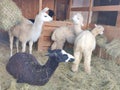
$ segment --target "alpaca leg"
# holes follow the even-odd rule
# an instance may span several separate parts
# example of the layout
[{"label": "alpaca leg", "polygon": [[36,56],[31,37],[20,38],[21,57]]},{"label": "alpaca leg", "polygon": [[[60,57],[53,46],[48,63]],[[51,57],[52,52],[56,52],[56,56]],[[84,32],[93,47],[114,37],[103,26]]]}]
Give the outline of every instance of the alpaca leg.
[{"label": "alpaca leg", "polygon": [[82,58],[82,53],[79,52],[81,51],[76,51],[78,52],[74,52],[75,61],[73,62],[72,67],[72,71],[74,72],[78,71],[79,64]]},{"label": "alpaca leg", "polygon": [[86,71],[89,75],[91,72],[91,65],[90,67],[91,63],[91,58],[92,52],[90,51],[86,51],[88,52],[84,52],[84,63],[85,73]]},{"label": "alpaca leg", "polygon": [[55,40],[51,46],[51,50],[53,50],[57,48],[57,42],[56,44]]},{"label": "alpaca leg", "polygon": [[55,49],[63,49],[63,48],[65,41],[64,40],[62,41],[58,41],[57,44],[57,48]]},{"label": "alpaca leg", "polygon": [[16,43],[17,52],[19,52],[19,40],[17,38]]},{"label": "alpaca leg", "polygon": [[29,43],[29,53],[32,54],[32,48],[33,42],[31,40]]},{"label": "alpaca leg", "polygon": [[22,42],[22,52],[25,52],[26,50],[26,42]]},{"label": "alpaca leg", "polygon": [[14,38],[9,31],[9,35],[10,47],[10,56],[12,56],[13,48],[13,38]]}]

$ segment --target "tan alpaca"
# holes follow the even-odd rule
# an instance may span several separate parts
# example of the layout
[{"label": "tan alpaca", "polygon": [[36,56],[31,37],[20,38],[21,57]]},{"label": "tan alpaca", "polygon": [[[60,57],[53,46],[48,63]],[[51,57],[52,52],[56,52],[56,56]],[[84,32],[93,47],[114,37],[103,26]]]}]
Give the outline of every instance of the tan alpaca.
[{"label": "tan alpaca", "polygon": [[53,33],[51,39],[54,41],[51,47],[52,51],[54,49],[63,49],[64,44],[66,41],[71,44],[73,44],[77,35],[82,31],[81,27],[83,26],[83,18],[82,14],[78,13],[76,14],[72,17],[74,25],[70,27],[66,26],[62,26],[56,29]]},{"label": "tan alpaca", "polygon": [[53,20],[46,12],[50,9],[46,7],[47,8],[45,8],[38,13],[40,14],[36,15],[36,16],[34,24],[32,22],[25,18],[23,18],[23,21],[19,24],[18,24],[12,28],[11,29],[9,32],[10,44],[10,51],[11,49],[10,55],[12,56],[13,45],[13,41],[14,37],[17,37],[18,41],[17,39],[16,45],[17,47],[17,53],[18,51],[18,43],[19,45],[18,40],[23,44],[22,45],[22,52],[25,52],[26,50],[26,43],[29,42],[29,51],[30,55],[32,52],[32,48],[33,42],[36,42],[40,36],[42,31],[42,27],[44,22],[49,22]]},{"label": "tan alpaca", "polygon": [[74,53],[75,61],[73,63],[72,67],[72,71],[78,71],[79,64],[82,58],[82,54],[84,58],[84,66],[85,72],[89,73],[90,75],[91,71],[91,66],[90,68],[91,62],[91,58],[92,52],[95,48],[96,46],[96,42],[95,37],[99,34],[103,34],[104,29],[103,26],[99,25],[95,27],[91,32],[87,30],[86,31],[82,31],[76,38],[75,42],[74,43]]}]

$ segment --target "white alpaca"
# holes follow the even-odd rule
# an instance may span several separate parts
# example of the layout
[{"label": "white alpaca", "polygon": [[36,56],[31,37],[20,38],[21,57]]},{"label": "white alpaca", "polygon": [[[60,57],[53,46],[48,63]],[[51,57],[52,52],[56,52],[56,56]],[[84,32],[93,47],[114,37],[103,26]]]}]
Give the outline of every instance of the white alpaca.
[{"label": "white alpaca", "polygon": [[54,41],[51,47],[52,51],[54,49],[63,49],[64,44],[66,41],[71,44],[73,44],[76,36],[82,31],[81,26],[83,26],[83,17],[80,13],[76,13],[78,14],[74,15],[72,19],[73,19],[73,21],[74,25],[70,27],[71,26],[67,27],[69,26],[63,26],[56,29],[53,33],[51,39]]},{"label": "white alpaca", "polygon": [[73,63],[72,67],[72,71],[78,71],[79,64],[82,58],[82,54],[83,54],[84,60],[84,64],[85,72],[89,73],[90,74],[91,73],[91,69],[90,65],[91,63],[91,59],[92,51],[95,49],[96,45],[96,41],[95,37],[99,34],[103,34],[104,29],[103,26],[99,25],[97,26],[95,26],[95,27],[91,32],[87,30],[86,31],[82,31],[76,38],[75,42],[74,43],[74,53],[75,61]]},{"label": "white alpaca", "polygon": [[18,40],[22,42],[22,52],[25,52],[26,50],[26,43],[29,42],[29,51],[30,55],[32,52],[32,48],[33,42],[36,42],[40,36],[42,31],[42,27],[44,22],[49,22],[53,20],[46,12],[50,9],[46,7],[47,8],[45,8],[38,13],[40,14],[36,15],[36,16],[34,24],[32,22],[25,18],[23,18],[23,21],[19,24],[11,28],[11,30],[9,32],[10,43],[10,47],[11,53],[10,54],[12,57],[13,42],[14,37],[18,37],[16,38],[19,39],[16,41],[17,52],[19,51],[18,48],[18,43],[19,45]]}]

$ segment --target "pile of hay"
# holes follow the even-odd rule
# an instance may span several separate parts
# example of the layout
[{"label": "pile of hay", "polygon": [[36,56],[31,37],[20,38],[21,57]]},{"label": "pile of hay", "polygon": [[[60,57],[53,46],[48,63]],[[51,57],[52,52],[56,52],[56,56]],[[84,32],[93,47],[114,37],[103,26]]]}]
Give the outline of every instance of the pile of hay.
[{"label": "pile of hay", "polygon": [[99,47],[104,48],[107,42],[107,38],[103,35],[100,35],[96,36],[96,43]]},{"label": "pile of hay", "polygon": [[21,22],[22,18],[22,12],[21,11],[17,6],[12,0],[0,0],[0,29],[3,29],[7,31],[8,30],[15,25],[20,22]]},{"label": "pile of hay", "polygon": [[[0,45],[0,52],[3,52],[1,53],[0,54],[0,84],[1,90],[120,90],[120,66],[119,66],[112,60],[106,60],[96,57],[93,56],[92,59],[91,64],[91,68],[92,72],[91,75],[88,75],[84,70],[84,63],[82,62],[80,63],[78,72],[74,73],[70,70],[71,68],[72,63],[61,63],[58,67],[49,81],[46,85],[42,86],[36,86],[23,83],[16,83],[16,81],[6,70],[6,65],[9,59],[9,47],[3,44],[4,45]],[[39,62],[39,63],[44,64],[47,60],[48,57],[45,56],[46,52],[45,51],[39,52],[37,52],[34,48],[33,53],[33,55],[36,57]],[[16,52],[16,49],[13,50]]]},{"label": "pile of hay", "polygon": [[105,48],[107,53],[113,57],[114,58],[120,57],[120,39],[115,39],[110,42],[111,43],[106,44]]}]

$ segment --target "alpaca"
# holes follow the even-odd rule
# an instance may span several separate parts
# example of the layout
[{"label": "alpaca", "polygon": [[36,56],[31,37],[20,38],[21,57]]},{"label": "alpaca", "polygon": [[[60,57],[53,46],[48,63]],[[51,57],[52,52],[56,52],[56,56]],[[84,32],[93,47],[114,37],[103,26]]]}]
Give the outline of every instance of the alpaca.
[{"label": "alpaca", "polygon": [[64,26],[57,28],[53,33],[51,38],[53,42],[54,41],[51,47],[52,51],[54,49],[63,49],[64,44],[66,41],[71,44],[73,44],[76,36],[82,31],[81,26],[83,26],[83,16],[79,13],[76,14],[72,17],[74,25],[70,27],[66,26]]},{"label": "alpaca", "polygon": [[91,62],[91,58],[92,52],[95,48],[96,46],[96,42],[95,37],[99,34],[103,34],[104,29],[103,26],[99,25],[97,26],[95,26],[95,27],[91,32],[87,30],[86,31],[82,31],[76,38],[75,42],[74,43],[74,53],[75,61],[73,62],[72,69],[73,72],[78,71],[79,64],[82,58],[82,53],[84,57],[84,63],[85,73],[86,71],[89,75],[91,72],[91,67],[90,66]]},{"label": "alpaca", "polygon": [[17,25],[16,25],[9,30],[10,46],[11,53],[10,54],[12,57],[13,42],[14,37],[17,37],[18,40],[16,41],[17,52],[19,51],[18,48],[18,43],[19,45],[18,39],[20,42],[21,40],[22,46],[22,52],[25,52],[26,50],[26,43],[29,42],[29,51],[30,55],[32,52],[32,48],[33,42],[36,42],[40,36],[42,31],[42,27],[44,22],[49,22],[53,20],[52,16],[51,18],[46,12],[50,9],[46,7],[47,8],[45,8],[39,12],[40,13],[36,16],[35,21],[34,23],[33,23],[27,19],[25,18],[23,18],[23,21]]},{"label": "alpaca", "polygon": [[48,56],[49,56],[48,60],[45,65],[40,65],[34,56],[30,54],[26,53],[17,53],[10,58],[8,63],[7,64],[6,68],[9,73],[16,79],[17,79],[18,84],[19,83],[27,83],[33,85],[43,85],[47,83],[52,75],[54,73],[60,62],[72,62],[74,61],[74,57],[68,53],[63,50],[59,49],[55,49],[57,50],[51,50],[47,51],[49,52]]},{"label": "alpaca", "polygon": [[[55,15],[54,11],[49,9],[48,11],[48,15],[51,17],[53,17]],[[29,19],[33,24],[35,20],[33,19]]]}]

